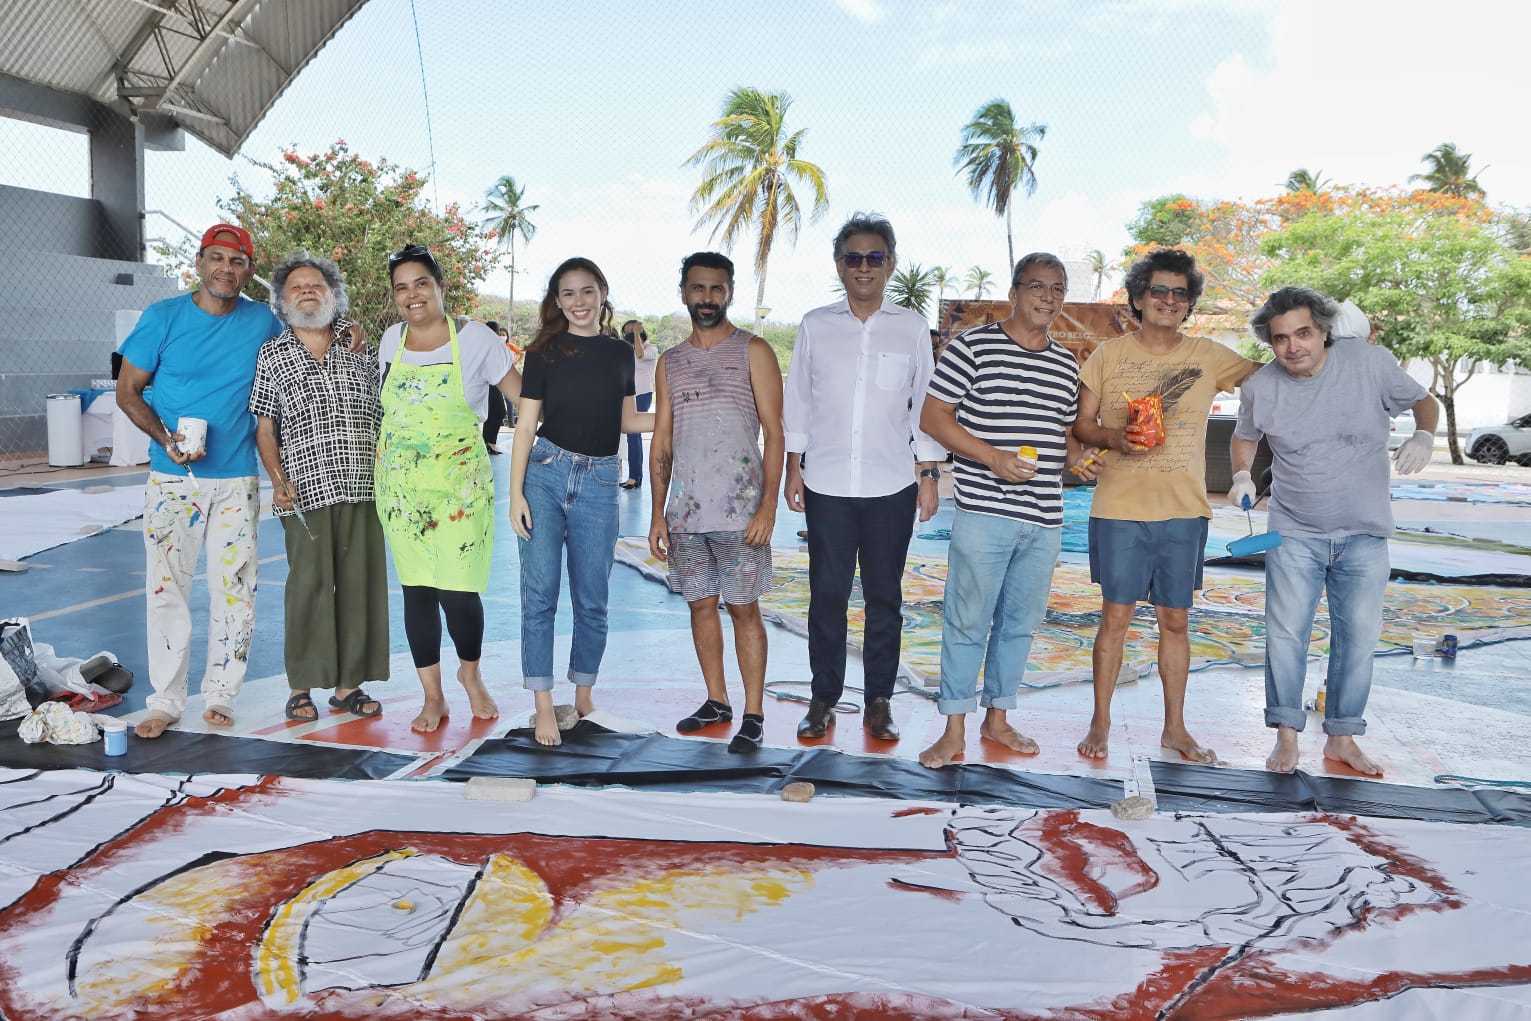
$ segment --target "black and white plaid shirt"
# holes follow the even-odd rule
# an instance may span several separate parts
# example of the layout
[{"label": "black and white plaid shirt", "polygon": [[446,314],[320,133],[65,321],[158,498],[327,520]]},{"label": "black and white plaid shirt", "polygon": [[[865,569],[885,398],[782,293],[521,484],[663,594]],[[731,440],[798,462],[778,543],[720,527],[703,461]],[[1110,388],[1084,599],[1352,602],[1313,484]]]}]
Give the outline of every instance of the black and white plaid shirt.
[{"label": "black and white plaid shirt", "polygon": [[261,345],[248,409],[255,415],[273,419],[277,426],[282,470],[297,493],[297,502],[305,511],[342,503],[374,500],[374,462],[382,415],[379,394],[378,360],[375,352],[350,353],[349,320],[338,319],[333,328],[334,339],[323,359],[317,361],[290,328]]}]

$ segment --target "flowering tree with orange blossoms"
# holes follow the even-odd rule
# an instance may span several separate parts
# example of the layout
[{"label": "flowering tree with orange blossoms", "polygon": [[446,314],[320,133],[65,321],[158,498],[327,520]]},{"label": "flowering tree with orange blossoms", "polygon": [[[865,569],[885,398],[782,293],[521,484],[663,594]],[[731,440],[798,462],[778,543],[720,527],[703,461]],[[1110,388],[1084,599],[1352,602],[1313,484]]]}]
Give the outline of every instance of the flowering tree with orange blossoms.
[{"label": "flowering tree with orange blossoms", "polygon": [[[392,301],[387,266],[388,254],[410,244],[428,245],[441,267],[445,280],[445,304],[449,314],[474,316],[478,303],[477,287],[498,260],[492,237],[465,219],[455,202],[438,213],[428,207],[422,194],[428,179],[417,172],[382,159],[372,161],[354,154],[342,139],[319,154],[306,155],[287,147],[274,164],[254,162],[272,175],[271,196],[262,199],[236,178],[233,196],[218,203],[228,219],[248,229],[254,242],[256,274],[267,278],[273,266],[296,248],[335,260],[343,274],[350,300],[350,316],[361,321],[374,344],[385,328],[399,319]],[[246,291],[254,298],[266,298],[265,288],[256,281]],[[180,255],[189,263],[195,249]]]},{"label": "flowering tree with orange blossoms", "polygon": [[1431,369],[1430,391],[1443,404],[1452,463],[1463,463],[1456,423],[1456,400],[1461,387],[1475,376],[1480,364],[1531,363],[1531,260],[1510,243],[1501,225],[1502,216],[1479,200],[1426,191],[1353,192],[1333,208],[1313,212],[1264,237],[1261,254],[1272,263],[1261,279],[1268,289],[1290,284],[1312,287],[1339,300],[1353,300],[1381,331],[1379,341],[1402,360],[1419,359]]}]

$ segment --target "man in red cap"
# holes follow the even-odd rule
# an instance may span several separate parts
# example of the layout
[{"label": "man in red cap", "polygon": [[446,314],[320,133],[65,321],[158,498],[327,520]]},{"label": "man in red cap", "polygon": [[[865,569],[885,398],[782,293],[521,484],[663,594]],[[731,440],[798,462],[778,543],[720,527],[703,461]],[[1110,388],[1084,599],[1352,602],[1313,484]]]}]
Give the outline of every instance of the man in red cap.
[{"label": "man in red cap", "polygon": [[[210,600],[207,663],[201,686],[206,705],[203,720],[219,727],[233,724],[233,703],[244,679],[253,633],[257,570],[256,539],[259,510],[255,419],[247,411],[259,347],[283,328],[268,306],[240,294],[254,274],[252,236],[239,226],[221,222],[204,233],[194,264],[201,286],[189,293],[157,302],[145,310],[124,344],[118,394],[119,407],[151,440],[151,471],[145,494],[146,589],[149,674],[154,693],[147,699],[148,712],[134,732],[141,738],[155,738],[179,719],[187,703],[191,628],[189,596],[201,548],[208,545],[207,578]],[[152,405],[144,396],[152,381]]]}]

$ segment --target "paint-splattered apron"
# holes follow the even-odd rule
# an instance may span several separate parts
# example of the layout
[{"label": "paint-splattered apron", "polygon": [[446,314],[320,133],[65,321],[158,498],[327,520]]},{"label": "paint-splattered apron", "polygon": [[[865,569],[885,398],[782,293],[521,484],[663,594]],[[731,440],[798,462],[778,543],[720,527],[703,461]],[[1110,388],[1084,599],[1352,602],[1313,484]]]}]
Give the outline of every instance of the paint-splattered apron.
[{"label": "paint-splattered apron", "polygon": [[477,418],[464,396],[459,346],[455,324],[448,318],[452,363],[417,367],[402,362],[407,326],[402,332],[400,344],[380,393],[383,415],[375,475],[377,508],[401,584],[480,593],[487,589],[491,558],[494,511],[493,476]]}]

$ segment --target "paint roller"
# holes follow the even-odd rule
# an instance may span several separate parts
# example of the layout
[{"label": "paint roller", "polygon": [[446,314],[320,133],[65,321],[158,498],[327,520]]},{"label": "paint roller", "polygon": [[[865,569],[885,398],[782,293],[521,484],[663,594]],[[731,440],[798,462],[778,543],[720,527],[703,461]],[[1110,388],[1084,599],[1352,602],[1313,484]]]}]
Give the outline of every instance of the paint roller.
[{"label": "paint roller", "polygon": [[1253,505],[1268,494],[1271,486],[1271,473],[1268,469],[1261,477],[1261,487],[1252,502],[1246,495],[1241,502],[1241,506],[1246,512],[1250,536],[1230,541],[1227,545],[1228,553],[1235,558],[1246,558],[1262,553],[1281,545],[1282,539],[1278,532],[1268,531],[1257,534],[1253,533],[1252,512]]}]

